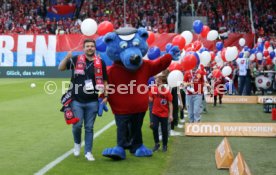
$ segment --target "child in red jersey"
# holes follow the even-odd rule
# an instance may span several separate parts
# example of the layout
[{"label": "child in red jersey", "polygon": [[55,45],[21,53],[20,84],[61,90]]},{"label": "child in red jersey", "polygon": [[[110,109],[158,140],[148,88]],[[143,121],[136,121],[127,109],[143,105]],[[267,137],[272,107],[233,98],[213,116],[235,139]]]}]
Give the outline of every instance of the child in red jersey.
[{"label": "child in red jersey", "polygon": [[161,123],[162,139],[163,146],[162,151],[165,152],[167,151],[168,133],[168,120],[169,118],[170,122],[173,120],[172,113],[172,108],[173,110],[172,103],[172,96],[169,89],[164,86],[167,82],[167,80],[166,82],[167,77],[162,75],[157,77],[156,78],[156,86],[153,87],[149,93],[149,101],[153,102],[152,112],[153,132],[154,139],[155,143],[155,145],[153,149],[153,152],[158,150],[160,148],[158,131],[159,123]]},{"label": "child in red jersey", "polygon": [[217,97],[219,97],[219,103],[221,106],[222,102],[223,95],[225,92],[225,79],[220,71],[217,68],[217,71],[213,71],[212,76],[212,83],[214,91],[213,94],[214,100],[214,104],[212,105],[216,106],[217,104]]}]

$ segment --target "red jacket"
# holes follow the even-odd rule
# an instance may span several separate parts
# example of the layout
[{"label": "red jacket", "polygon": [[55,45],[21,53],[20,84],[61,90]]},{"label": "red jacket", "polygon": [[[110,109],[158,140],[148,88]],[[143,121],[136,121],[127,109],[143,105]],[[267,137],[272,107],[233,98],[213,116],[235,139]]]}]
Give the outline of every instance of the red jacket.
[{"label": "red jacket", "polygon": [[[139,69],[135,71],[127,70],[123,65],[119,63],[114,63],[107,71],[108,75],[109,91],[108,89],[109,96],[108,100],[112,110],[114,114],[131,114],[143,112],[147,111],[148,105],[148,92],[147,83],[149,78],[157,74],[168,67],[170,64],[172,59],[171,55],[167,54],[153,61],[147,60],[143,60],[143,63]],[[133,82],[134,86],[130,87],[131,81]],[[118,86],[121,86],[121,92],[119,92]],[[140,90],[140,93],[137,91]]]}]

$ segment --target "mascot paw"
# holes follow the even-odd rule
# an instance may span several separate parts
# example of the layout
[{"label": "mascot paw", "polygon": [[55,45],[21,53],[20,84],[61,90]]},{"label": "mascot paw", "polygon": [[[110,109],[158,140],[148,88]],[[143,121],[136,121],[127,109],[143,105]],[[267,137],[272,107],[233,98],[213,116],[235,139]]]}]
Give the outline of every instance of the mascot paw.
[{"label": "mascot paw", "polygon": [[152,156],[153,152],[152,154],[152,150],[149,149],[143,145],[142,145],[136,150],[135,155],[137,157],[148,157]]},{"label": "mascot paw", "polygon": [[114,160],[124,160],[126,158],[126,154],[125,150],[121,147],[119,146],[118,146],[111,148],[107,148],[103,151],[102,155],[106,157],[108,157]]},{"label": "mascot paw", "polygon": [[176,61],[179,60],[180,52],[180,50],[178,46],[174,46],[170,43],[169,42],[166,46],[166,52],[172,56],[172,59]]},{"label": "mascot paw", "polygon": [[98,100],[99,104],[98,111],[98,116],[101,117],[103,113],[103,111],[106,111],[107,113],[108,109],[108,108],[106,104],[101,102],[103,101],[102,100],[104,99],[100,98]]}]

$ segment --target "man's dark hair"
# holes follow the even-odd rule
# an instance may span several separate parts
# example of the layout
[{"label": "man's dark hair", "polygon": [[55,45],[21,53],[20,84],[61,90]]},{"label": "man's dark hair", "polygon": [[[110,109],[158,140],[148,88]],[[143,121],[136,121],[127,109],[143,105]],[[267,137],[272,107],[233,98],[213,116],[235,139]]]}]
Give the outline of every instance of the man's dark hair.
[{"label": "man's dark hair", "polygon": [[84,47],[86,43],[93,42],[96,47],[96,43],[95,40],[91,39],[85,39],[83,42],[83,47]]}]

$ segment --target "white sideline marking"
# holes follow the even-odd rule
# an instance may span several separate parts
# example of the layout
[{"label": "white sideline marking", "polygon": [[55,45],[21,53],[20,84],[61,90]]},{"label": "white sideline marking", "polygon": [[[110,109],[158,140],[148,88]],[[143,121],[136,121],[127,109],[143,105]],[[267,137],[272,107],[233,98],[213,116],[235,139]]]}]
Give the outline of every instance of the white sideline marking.
[{"label": "white sideline marking", "polygon": [[[48,164],[44,167],[34,174],[35,175],[42,175],[44,174],[55,166],[69,156],[73,153],[73,149],[69,150],[69,151],[65,153],[61,156],[56,159]],[[114,120],[108,124],[100,130],[94,134],[94,139],[101,135],[102,133],[108,129],[113,125],[115,124],[115,120]],[[81,146],[85,145],[84,144],[84,142],[82,142]]]}]

